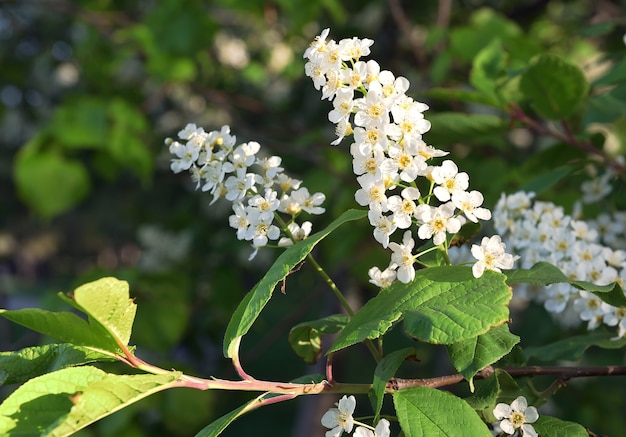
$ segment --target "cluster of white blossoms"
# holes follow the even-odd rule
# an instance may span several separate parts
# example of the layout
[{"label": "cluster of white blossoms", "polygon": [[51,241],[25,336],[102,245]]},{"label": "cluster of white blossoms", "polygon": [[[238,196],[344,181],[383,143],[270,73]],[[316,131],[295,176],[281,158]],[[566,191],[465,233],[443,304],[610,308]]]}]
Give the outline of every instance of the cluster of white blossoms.
[{"label": "cluster of white blossoms", "polygon": [[[355,421],[353,416],[356,406],[356,400],[354,396],[343,396],[336,404],[336,406],[328,410],[323,416],[321,420],[322,425],[330,429],[325,434],[326,437],[339,437],[345,432],[350,434],[354,430],[354,437],[390,437],[390,422],[385,419],[381,419],[375,428],[365,424]],[[354,429],[355,423],[358,426]]]},{"label": "cluster of white blossoms", "polygon": [[[446,250],[450,237],[458,232],[465,221],[490,220],[490,210],[482,207],[483,195],[478,191],[469,191],[469,177],[451,160],[445,160],[439,165],[433,165],[429,160],[449,154],[424,143],[421,136],[430,129],[430,122],[425,119],[423,113],[429,107],[405,95],[410,83],[405,77],[396,77],[373,60],[362,61],[368,55],[373,41],[369,39],[349,38],[337,42],[328,38],[329,29],[325,29],[311,44],[304,54],[308,61],[305,66],[305,73],[312,79],[316,89],[321,90],[322,98],[333,101],[333,108],[328,115],[329,120],[336,124],[337,139],[330,144],[337,145],[346,137],[353,136],[350,152],[353,158],[353,169],[360,187],[354,196],[358,203],[369,208],[368,218],[374,229],[374,237],[383,247],[392,249],[391,264],[384,270],[374,267],[369,271],[370,281],[380,287],[386,287],[397,279],[405,284],[415,277],[414,265],[421,254],[412,252],[416,244],[410,229],[414,224],[417,228],[417,237],[422,240],[432,240],[432,244]],[[480,255],[474,274],[477,278],[487,269],[495,270],[512,268],[513,257],[505,253],[503,241],[490,240],[472,252]],[[419,177],[426,178],[430,187],[428,193],[420,192],[417,182]],[[401,243],[391,241],[391,235],[397,231],[404,231]],[[439,205],[430,204],[436,199]]]},{"label": "cluster of white blossoms", "polygon": [[[494,222],[497,230],[505,239],[508,245],[522,257],[521,268],[528,268],[540,261],[546,261],[556,266],[571,279],[586,281],[599,285],[606,285],[617,282],[623,289],[626,282],[626,251],[616,248],[623,247],[626,240],[626,212],[609,212],[600,214],[593,220],[579,220],[565,213],[563,208],[549,202],[534,200],[534,193],[519,192],[508,196],[503,195],[494,209]],[[626,308],[615,307],[604,302],[596,295],[564,283],[550,285],[531,295],[528,287],[517,287],[516,294],[523,298],[533,298],[542,303],[545,308],[565,324],[585,322],[590,330],[603,324],[618,328],[618,338],[626,336]],[[584,197],[590,197],[589,183],[583,190]]]},{"label": "cluster of white blossoms", "polygon": [[[229,225],[234,228],[238,239],[250,241],[254,249],[250,259],[255,256],[259,248],[267,246],[270,241],[276,241],[278,246],[288,246],[307,237],[311,231],[311,223],[307,221],[299,225],[295,220],[302,211],[312,214],[322,214],[325,210],[321,205],[325,199],[324,193],[310,194],[307,188],[301,186],[301,181],[291,178],[284,173],[281,164],[281,158],[277,156],[260,157],[260,144],[253,141],[237,145],[235,136],[231,135],[229,126],[224,126],[218,131],[205,132],[204,129],[193,124],[188,125],[178,133],[178,140],[166,139],[165,143],[173,157],[171,161],[171,170],[175,173],[189,171],[192,179],[196,184],[196,188],[213,195],[212,203],[222,197],[233,203],[232,207],[234,214],[229,217]],[[291,217],[287,222],[279,219],[278,212],[285,213]]]},{"label": "cluster of white blossoms", "polygon": [[513,435],[519,430],[523,437],[539,437],[531,423],[534,423],[539,417],[536,407],[528,407],[526,397],[520,396],[513,401],[510,405],[503,403],[497,404],[493,411],[494,416],[500,421],[497,425],[501,431],[509,435]]}]

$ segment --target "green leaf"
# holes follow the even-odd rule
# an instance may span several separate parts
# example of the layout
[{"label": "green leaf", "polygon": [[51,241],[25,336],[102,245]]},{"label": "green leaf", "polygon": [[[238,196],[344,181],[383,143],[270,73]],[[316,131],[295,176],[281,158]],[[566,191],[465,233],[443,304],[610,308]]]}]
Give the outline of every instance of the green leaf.
[{"label": "green leaf", "polygon": [[486,380],[476,380],[476,390],[474,394],[464,400],[488,423],[492,423],[496,421],[493,411],[497,403],[506,401],[511,402],[519,395],[520,389],[515,380],[507,373],[500,369],[495,369],[495,373]]},{"label": "green leaf", "polygon": [[589,85],[581,69],[554,55],[548,54],[541,54],[533,60],[530,66],[522,76],[520,86],[523,93],[531,102],[535,109],[542,117],[552,120],[565,119],[575,112],[580,104],[587,96]]},{"label": "green leaf", "polygon": [[400,425],[406,437],[454,437],[462,435],[477,437],[492,437],[486,425],[472,408],[463,400],[449,393],[426,387],[415,387],[398,391],[393,394],[394,403]]},{"label": "green leaf", "polygon": [[433,88],[424,93],[425,96],[434,99],[442,100],[448,102],[452,101],[461,102],[476,103],[488,105],[492,105],[492,99],[488,96],[480,92],[473,90],[463,89],[437,88]]},{"label": "green leaf", "polygon": [[106,147],[108,136],[108,128],[107,111],[108,101],[98,98],[88,97],[82,96],[64,103],[55,113],[52,121],[49,127],[49,131],[55,139],[59,141],[64,148],[97,148]]},{"label": "green leaf", "polygon": [[67,436],[108,415],[155,392],[174,387],[179,374],[175,372],[158,375],[121,375],[109,374],[99,369],[90,366],[67,368],[32,379],[15,390],[0,406],[0,435],[45,435],[51,437]]},{"label": "green leaf", "polygon": [[487,332],[491,328],[503,323],[509,318],[508,304],[511,298],[510,288],[505,284],[505,276],[488,270],[481,278],[473,278],[470,267],[460,266],[442,266],[424,269],[417,272],[414,280],[407,284],[396,282],[366,303],[340,333],[330,350],[332,352],[368,339],[374,339],[380,337],[395,323],[403,319],[406,333],[425,342],[440,344],[449,344],[468,339]]},{"label": "green leaf", "polygon": [[49,344],[42,346],[30,347],[14,352],[0,352],[0,385],[9,384],[21,384],[35,377],[68,367],[75,366],[97,361],[112,361],[116,360],[110,355],[101,353],[82,347],[69,344]]},{"label": "green leaf", "polygon": [[626,82],[626,59],[622,58],[622,59],[611,67],[604,75],[597,79],[593,82],[593,86],[606,85],[613,85],[621,83]]},{"label": "green leaf", "polygon": [[32,309],[10,310],[4,310],[0,309],[0,316],[33,330],[56,339],[62,342],[69,343],[79,346],[85,346],[103,350],[113,353],[118,353],[120,350],[114,339],[105,332],[103,332],[99,326],[89,323],[75,314],[68,312],[52,312],[34,308]]},{"label": "green leaf", "polygon": [[213,422],[198,432],[194,437],[215,437],[221,434],[232,422],[245,413],[250,406],[258,402],[258,400],[254,399],[246,404],[226,414]]},{"label": "green leaf", "polygon": [[540,194],[548,190],[569,175],[575,170],[579,168],[578,166],[568,165],[565,166],[557,167],[536,177],[523,185],[521,190],[527,192],[533,192],[536,194]]},{"label": "green leaf", "polygon": [[497,401],[500,386],[498,381],[497,372],[503,372],[500,370],[495,368],[495,374],[486,379],[476,381],[476,391],[470,396],[464,400],[475,410],[493,409]]},{"label": "green leaf", "polygon": [[470,76],[470,83],[478,90],[488,97],[488,101],[495,106],[501,106],[501,98],[497,91],[498,85],[498,81],[505,73],[504,69],[506,58],[506,54],[503,49],[500,39],[495,38],[478,53],[474,59]]},{"label": "green leaf", "polygon": [[345,315],[332,315],[317,320],[300,323],[292,328],[289,334],[289,343],[296,354],[309,364],[314,364],[322,354],[322,336],[339,332],[348,322],[349,318]]},{"label": "green leaf", "polygon": [[432,126],[430,131],[424,135],[429,143],[438,144],[451,144],[459,142],[466,143],[474,143],[482,141],[486,136],[501,133],[505,131],[507,127],[506,122],[499,117],[494,115],[477,114],[471,115],[455,112],[443,112],[435,114],[430,114],[429,119]]},{"label": "green leaf", "polygon": [[613,122],[619,118],[626,118],[626,82],[616,86],[609,91],[589,98],[589,104],[588,111],[585,117],[588,125],[594,122],[601,122],[608,123]]},{"label": "green leaf", "polygon": [[514,22],[491,8],[484,7],[475,11],[471,16],[467,25],[456,27],[449,31],[450,41],[450,48],[456,58],[465,61],[471,61],[473,57],[477,55],[483,47],[487,46],[493,39],[497,38],[505,42],[522,34],[520,27]]},{"label": "green leaf", "polygon": [[404,348],[406,349],[397,350],[383,357],[376,367],[373,381],[372,390],[375,400],[375,406],[374,411],[375,415],[374,422],[377,422],[379,418],[381,410],[387,382],[393,377],[400,366],[409,356],[415,356],[415,348]]},{"label": "green leaf", "polygon": [[107,150],[118,163],[128,168],[140,177],[145,185],[148,183],[152,169],[154,158],[150,150],[146,145],[144,137],[148,130],[148,125],[145,116],[142,112],[121,99],[117,98],[110,101],[109,111],[109,115],[111,119],[111,125],[109,131],[109,140],[107,144]]},{"label": "green leaf", "polygon": [[87,346],[118,354],[121,345],[127,346],[130,337],[136,309],[136,305],[129,297],[128,283],[114,278],[108,277],[81,286],[74,291],[72,300],[60,293],[59,295],[63,300],[77,309],[87,314],[87,321],[72,313],[66,312],[51,312],[39,309],[5,310],[0,310],[0,315],[26,327],[64,342],[80,346]]},{"label": "green leaf", "polygon": [[105,277],[78,287],[73,294],[73,301],[76,308],[88,315],[90,324],[97,323],[103,328],[115,339],[124,345],[128,345],[130,338],[136,310],[136,305],[129,295],[129,286],[127,282],[111,277]]},{"label": "green leaf", "polygon": [[570,337],[547,345],[525,348],[524,351],[528,358],[534,357],[542,361],[548,361],[563,360],[574,361],[579,360],[588,348],[594,346],[606,349],[620,349],[626,345],[626,338],[615,339],[615,333],[599,330],[597,330],[583,335]]},{"label": "green leaf", "polygon": [[50,219],[72,208],[87,195],[90,189],[90,181],[86,170],[81,162],[66,157],[54,151],[44,151],[35,146],[36,142],[31,142],[22,148],[18,154],[14,166],[14,180],[21,198],[25,202],[44,219]]},{"label": "green leaf", "polygon": [[519,337],[509,332],[508,325],[505,324],[494,328],[482,335],[459,342],[447,345],[447,349],[452,363],[459,373],[460,373],[470,382],[470,386],[473,392],[473,385],[472,378],[478,371],[495,362],[510,352],[515,345],[520,341]]},{"label": "green leaf", "polygon": [[540,416],[536,422],[532,424],[535,430],[542,437],[587,437],[590,435],[583,426],[577,423],[562,420],[554,417],[544,416]]},{"label": "green leaf", "polygon": [[223,350],[225,357],[230,358],[236,353],[241,337],[246,334],[269,300],[276,285],[288,275],[290,271],[310,253],[316,244],[341,225],[347,222],[364,218],[368,213],[363,210],[352,210],[347,211],[334,221],[325,229],[286,249],[276,260],[266,274],[244,298],[233,314],[226,330]]},{"label": "green leaf", "polygon": [[575,281],[571,280],[556,267],[546,262],[539,262],[527,270],[521,269],[507,272],[507,283],[511,285],[514,284],[524,283],[543,286],[555,283],[568,283],[577,288],[583,290],[593,293],[605,302],[616,307],[622,307],[626,306],[626,297],[621,287],[616,283],[608,285],[596,285],[586,281]]}]

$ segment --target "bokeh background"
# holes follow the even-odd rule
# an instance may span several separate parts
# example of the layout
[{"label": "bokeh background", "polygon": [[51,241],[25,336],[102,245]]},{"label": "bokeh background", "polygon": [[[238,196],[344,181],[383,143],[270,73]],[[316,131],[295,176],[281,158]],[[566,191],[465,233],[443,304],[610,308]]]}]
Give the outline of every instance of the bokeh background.
[{"label": "bokeh background", "polygon": [[[516,192],[524,183],[554,165],[551,157],[536,158],[550,140],[507,122],[506,115],[485,107],[441,99],[434,90],[440,87],[467,89],[473,57],[483,48],[498,38],[521,67],[541,51],[550,51],[580,66],[588,77],[598,76],[603,60],[625,56],[626,1],[469,0],[379,1],[301,0],[161,0],[126,1],[0,0],[0,308],[64,308],[56,293],[109,274],[129,281],[139,309],[132,341],[145,361],[201,376],[236,377],[229,362],[221,356],[221,339],[233,309],[278,255],[275,250],[263,250],[253,262],[246,261],[251,249],[228,226],[229,205],[225,202],[208,206],[212,196],[197,191],[187,176],[170,173],[168,151],[163,142],[191,122],[210,130],[229,124],[240,142],[258,140],[267,154],[281,155],[286,171],[310,189],[326,193],[326,214],[314,218],[314,228],[319,230],[346,209],[357,206],[352,195],[356,188],[347,143],[333,148],[334,128],[326,119],[330,108],[304,75],[303,52],[315,35],[328,26],[334,39],[356,36],[374,39],[371,59],[411,81],[410,95],[429,104],[433,129],[424,139],[451,153],[461,169],[469,173],[472,188],[484,192],[487,206],[492,208],[502,192]],[[283,381],[324,370],[301,362],[289,348],[286,333],[296,323],[341,311],[323,283],[307,265],[286,279],[285,293],[277,293],[242,345],[242,362],[247,371],[257,377]],[[201,392],[180,389],[155,395],[80,432],[81,436],[189,436],[252,397],[247,393]],[[358,223],[327,239],[317,250],[317,256],[356,306],[377,292],[367,281],[367,268],[387,265],[388,256],[373,239],[368,223]],[[546,406],[552,415],[582,423],[599,434],[623,435],[626,380],[605,378],[573,381]],[[336,397],[307,397],[255,411],[234,423],[223,435],[323,436],[319,419]],[[540,306],[529,306],[515,318],[513,331],[528,345],[539,345],[573,334],[556,324]],[[335,372],[341,381],[368,382],[374,368],[362,359],[368,351],[357,349],[337,355]],[[624,154],[624,113],[612,118],[591,109],[584,114],[586,127],[596,121],[607,145]],[[442,349],[418,346],[420,362],[403,370],[406,377],[429,377],[451,372]],[[0,349],[13,351],[45,340],[2,319],[0,323]],[[546,198],[569,208],[579,196],[580,174],[546,194]],[[501,123],[458,127],[444,113],[499,115]],[[623,364],[624,352],[595,350],[584,364]],[[413,345],[413,341],[393,331],[388,345]],[[13,388],[1,388],[0,399]]]}]

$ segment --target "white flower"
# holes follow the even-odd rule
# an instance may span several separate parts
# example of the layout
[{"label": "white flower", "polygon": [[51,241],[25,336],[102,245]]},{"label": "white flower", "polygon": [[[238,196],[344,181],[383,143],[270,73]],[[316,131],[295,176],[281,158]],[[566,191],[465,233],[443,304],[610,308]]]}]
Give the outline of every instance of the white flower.
[{"label": "white flower", "polygon": [[191,141],[188,142],[184,145],[176,141],[174,141],[169,147],[169,152],[177,157],[171,160],[170,168],[175,173],[179,173],[185,170],[188,170],[198,158],[200,151],[200,147],[195,142]]},{"label": "white flower", "polygon": [[527,401],[524,396],[520,396],[509,405],[504,403],[497,404],[493,411],[494,416],[500,420],[499,425],[502,430],[511,436],[519,429],[524,437],[537,437],[538,435],[531,424],[535,422],[539,417],[536,407],[527,407]]},{"label": "white flower", "polygon": [[248,206],[256,208],[259,210],[259,219],[265,221],[269,220],[270,222],[273,217],[274,213],[278,208],[280,203],[281,202],[277,199],[278,193],[269,188],[265,190],[265,197],[258,194],[254,196],[248,200]]},{"label": "white flower", "polygon": [[395,281],[396,277],[396,268],[398,267],[393,264],[382,272],[378,267],[373,267],[368,270],[368,274],[370,278],[369,282],[381,288],[385,288],[391,285]]},{"label": "white flower", "polygon": [[610,179],[612,178],[612,174],[610,172],[589,181],[582,182],[581,189],[583,196],[582,202],[588,204],[597,202],[608,195],[612,191],[612,187],[610,184]]},{"label": "white flower", "polygon": [[476,245],[472,245],[471,251],[473,256],[478,260],[472,268],[473,275],[477,278],[481,277],[485,270],[493,270],[500,273],[502,269],[512,269],[515,261],[518,257],[505,252],[506,246],[502,241],[500,235],[496,235],[491,237],[483,237],[480,246]]},{"label": "white flower", "polygon": [[325,50],[326,43],[326,39],[329,34],[330,30],[331,29],[327,28],[322,31],[320,35],[315,37],[314,41],[310,45],[305,51],[303,55],[304,58],[310,58],[317,53]]},{"label": "white flower", "polygon": [[420,198],[420,193],[418,189],[413,187],[407,187],[402,190],[401,196],[395,195],[388,198],[388,207],[393,213],[393,222],[401,229],[406,229],[411,226],[413,217],[417,207],[416,200]]},{"label": "white flower", "polygon": [[383,215],[382,208],[380,204],[373,203],[370,207],[368,214],[368,216],[370,223],[374,228],[373,234],[376,240],[386,249],[389,244],[389,237],[397,228],[397,227],[390,218],[392,216],[387,216]]},{"label": "white flower", "polygon": [[355,437],[390,437],[390,425],[389,421],[385,419],[381,419],[378,423],[376,427],[373,431],[362,426],[357,427],[353,435]]},{"label": "white flower", "polygon": [[308,189],[303,187],[291,192],[291,199],[299,204],[301,209],[310,214],[317,215],[325,213],[325,209],[319,206],[323,203],[325,199],[325,195],[322,193],[315,193],[312,195],[310,195]]},{"label": "white flower", "polygon": [[322,425],[332,430],[326,432],[325,437],[338,437],[342,435],[344,431],[350,433],[354,426],[354,420],[352,416],[356,406],[356,400],[354,396],[350,396],[348,397],[344,395],[336,404],[336,408],[329,409],[323,416],[321,420]]},{"label": "white flower", "polygon": [[237,202],[232,204],[232,208],[235,213],[229,217],[229,225],[233,228],[237,229],[237,238],[240,240],[244,240],[247,230],[250,225],[248,218],[248,212],[241,202]]},{"label": "white flower", "polygon": [[[301,226],[294,222],[290,223],[287,227],[293,238],[297,242],[304,240],[309,235],[312,229],[312,223],[308,221],[304,221]],[[286,237],[282,237],[278,242],[278,246],[285,247],[292,246],[294,243],[291,238]]]},{"label": "white flower", "polygon": [[461,222],[457,218],[453,217],[455,207],[448,203],[435,208],[428,205],[418,205],[416,209],[416,217],[423,223],[418,230],[418,238],[425,240],[433,237],[433,244],[438,245],[443,243],[446,239],[446,233],[454,234],[460,230],[461,226]]},{"label": "white flower", "polygon": [[458,166],[452,160],[445,160],[440,167],[435,167],[432,171],[432,177],[434,182],[439,185],[433,191],[434,194],[440,201],[445,202],[450,200],[452,194],[458,191],[465,191],[469,185],[469,178],[466,172],[458,173]]},{"label": "white flower", "polygon": [[405,231],[402,244],[391,242],[388,247],[393,251],[391,258],[392,263],[398,266],[397,277],[402,283],[407,283],[412,281],[415,276],[415,270],[413,266],[415,262],[415,257],[412,253],[415,243],[411,235],[411,231]]},{"label": "white flower", "polygon": [[469,220],[475,223],[479,220],[489,220],[491,217],[491,213],[488,209],[480,207],[484,199],[482,193],[474,190],[470,192],[464,191],[458,191],[452,194],[452,201],[455,206],[462,211]]}]

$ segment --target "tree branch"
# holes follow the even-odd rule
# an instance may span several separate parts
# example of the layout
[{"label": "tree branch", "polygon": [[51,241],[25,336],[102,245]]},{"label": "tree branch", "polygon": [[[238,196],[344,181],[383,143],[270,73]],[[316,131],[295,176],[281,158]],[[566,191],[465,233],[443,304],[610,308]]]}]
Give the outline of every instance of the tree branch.
[{"label": "tree branch", "polygon": [[[605,366],[583,367],[549,366],[528,366],[524,367],[504,367],[500,369],[506,372],[513,377],[553,376],[566,381],[573,378],[580,377],[603,376],[622,376],[626,375],[626,366]],[[452,374],[439,377],[422,379],[406,379],[394,378],[387,383],[387,389],[390,391],[395,391],[415,386],[437,388],[456,384],[466,379],[460,374]],[[485,379],[491,376],[495,372],[496,368],[489,366],[475,374],[475,378],[481,379]]]}]

